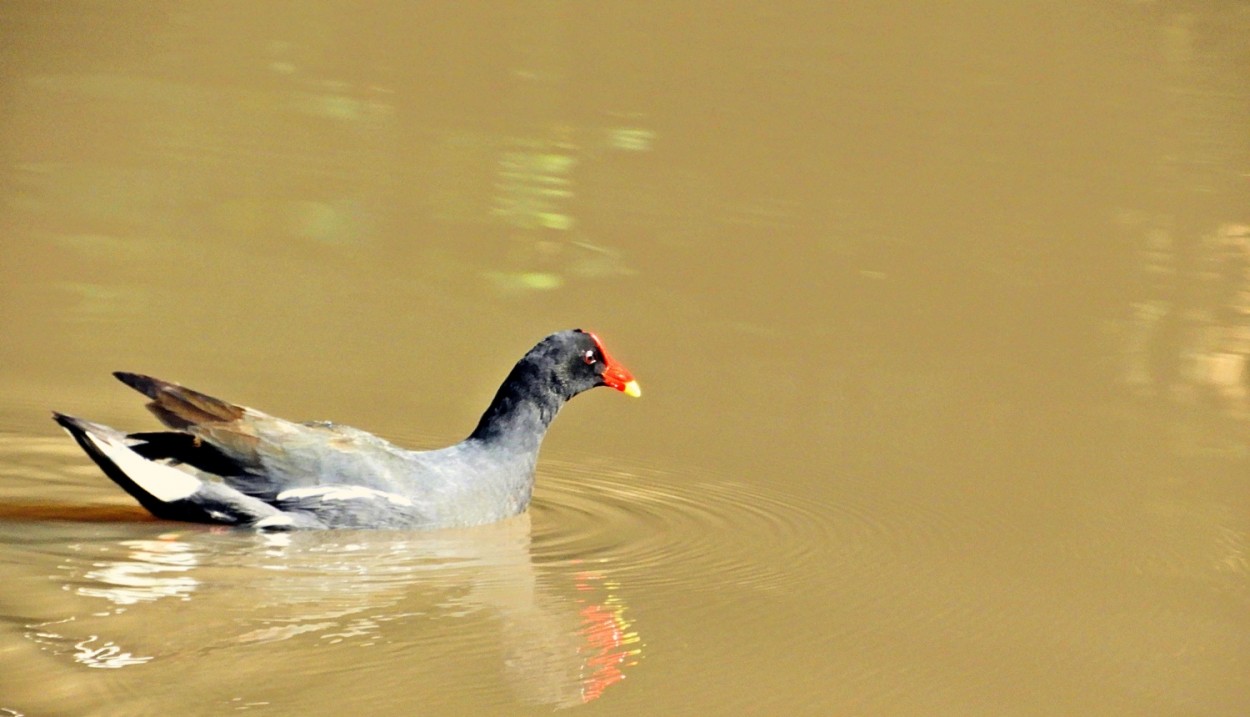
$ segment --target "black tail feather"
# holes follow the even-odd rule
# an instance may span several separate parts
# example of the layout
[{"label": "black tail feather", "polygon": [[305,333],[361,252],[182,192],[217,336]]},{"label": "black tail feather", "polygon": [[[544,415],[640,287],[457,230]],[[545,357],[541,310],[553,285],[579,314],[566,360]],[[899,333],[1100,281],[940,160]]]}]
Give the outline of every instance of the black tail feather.
[{"label": "black tail feather", "polygon": [[211,444],[186,432],[135,432],[126,436],[135,442],[131,447],[136,453],[150,460],[167,460],[187,464],[207,473],[220,476],[234,476],[243,474],[244,470],[241,465]]},{"label": "black tail feather", "polygon": [[181,501],[171,503],[162,501],[151,495],[121,470],[108,456],[104,455],[88,436],[93,433],[105,438],[119,439],[124,438],[124,434],[108,427],[54,411],[53,419],[66,430],[77,443],[108,477],[121,487],[154,516],[165,520],[186,521],[204,521],[203,510],[198,507]]},{"label": "black tail feather", "polygon": [[[53,411],[53,419],[65,429],[107,476],[127,492],[155,517],[167,520],[234,525],[253,524],[266,528],[324,527],[312,516],[283,514],[278,508],[210,476],[208,480],[192,471],[181,470],[180,463],[205,473],[225,477],[242,475],[242,467],[216,448],[192,435],[173,432],[140,433],[127,435],[109,427]],[[278,518],[270,525],[263,521]]]}]

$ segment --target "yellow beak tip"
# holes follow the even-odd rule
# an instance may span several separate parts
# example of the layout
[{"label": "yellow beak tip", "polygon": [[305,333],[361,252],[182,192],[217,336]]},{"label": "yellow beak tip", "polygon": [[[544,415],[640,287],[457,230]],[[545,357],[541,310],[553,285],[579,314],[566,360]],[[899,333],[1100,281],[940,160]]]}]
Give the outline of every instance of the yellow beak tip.
[{"label": "yellow beak tip", "polygon": [[629,381],[624,385],[623,392],[628,396],[636,398],[641,397],[641,389],[636,381]]}]

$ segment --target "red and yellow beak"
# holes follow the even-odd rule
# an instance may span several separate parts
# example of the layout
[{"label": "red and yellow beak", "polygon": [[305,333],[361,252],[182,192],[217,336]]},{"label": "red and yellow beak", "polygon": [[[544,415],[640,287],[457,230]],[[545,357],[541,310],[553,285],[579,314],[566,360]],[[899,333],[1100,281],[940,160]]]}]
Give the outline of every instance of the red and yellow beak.
[{"label": "red and yellow beak", "polygon": [[608,362],[607,367],[603,375],[603,379],[606,385],[623,392],[628,396],[635,397],[640,397],[641,393],[641,389],[637,382],[628,371],[618,364]]},{"label": "red and yellow beak", "polygon": [[641,393],[640,387],[630,372],[614,360],[607,351],[600,339],[593,332],[587,332],[594,342],[603,358],[605,370],[602,376],[605,385],[622,392],[631,397],[640,397]]}]

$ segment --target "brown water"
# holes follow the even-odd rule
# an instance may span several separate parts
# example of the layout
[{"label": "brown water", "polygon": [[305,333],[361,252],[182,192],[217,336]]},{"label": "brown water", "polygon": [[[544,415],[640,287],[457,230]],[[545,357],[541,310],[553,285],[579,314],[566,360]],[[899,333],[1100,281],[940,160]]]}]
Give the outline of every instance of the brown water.
[{"label": "brown water", "polygon": [[[1250,352],[1250,4],[1224,3],[877,3],[854,9],[711,3],[662,6],[546,0],[527,3],[3,3],[0,15],[0,714],[540,714],[571,706],[599,714],[1026,715],[1245,715],[1250,713],[1250,407],[1244,364]],[[546,443],[533,510],[499,526],[443,533],[340,532],[269,535],[150,521],[47,420],[52,407],[135,431],[156,426],[136,395],[108,377],[116,368],[153,373],[287,418],[340,420],[417,448],[463,437],[514,360],[546,332],[576,326],[595,329],[646,390],[640,402],[598,390],[566,407]]]}]

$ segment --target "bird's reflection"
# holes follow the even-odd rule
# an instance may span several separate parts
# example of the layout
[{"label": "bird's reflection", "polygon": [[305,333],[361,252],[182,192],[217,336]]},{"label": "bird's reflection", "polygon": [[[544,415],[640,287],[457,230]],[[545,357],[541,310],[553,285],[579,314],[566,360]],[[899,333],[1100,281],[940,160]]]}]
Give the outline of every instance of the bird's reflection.
[{"label": "bird's reflection", "polygon": [[[305,639],[363,647],[401,642],[417,627],[413,621],[492,614],[502,648],[504,679],[519,700],[563,707],[593,701],[619,681],[641,656],[641,641],[632,626],[619,584],[606,573],[562,564],[540,568],[531,560],[531,516],[524,514],[501,524],[470,529],[421,534],[356,531],[269,533],[181,529],[152,537],[91,544],[91,558],[69,557],[64,566],[72,577],[66,588],[90,601],[87,612],[97,618],[138,612],[169,601],[184,601],[181,630],[168,650],[174,654],[188,647],[211,650]],[[101,668],[160,662],[160,658],[121,648],[134,634],[82,635],[86,625],[68,626],[82,615],[38,626],[29,636],[44,644],[74,645],[75,661]],[[92,632],[109,632],[109,621],[94,622]],[[212,623],[212,636],[193,634],[210,628],[203,623]],[[102,613],[99,600],[110,604]]]},{"label": "bird's reflection", "polygon": [[76,588],[77,593],[84,596],[105,598],[116,605],[123,606],[169,598],[187,599],[200,583],[188,573],[199,564],[197,556],[189,544],[173,540],[123,540],[118,545],[127,550],[126,559],[96,561],[84,576],[84,583]]}]

